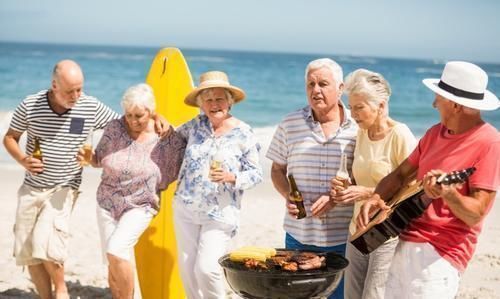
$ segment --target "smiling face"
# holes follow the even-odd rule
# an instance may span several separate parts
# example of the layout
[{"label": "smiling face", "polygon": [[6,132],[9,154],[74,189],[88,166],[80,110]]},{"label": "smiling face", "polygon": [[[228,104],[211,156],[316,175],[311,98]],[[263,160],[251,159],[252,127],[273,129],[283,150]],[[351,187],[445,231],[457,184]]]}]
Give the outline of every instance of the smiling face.
[{"label": "smiling face", "polygon": [[343,84],[338,85],[333,76],[332,72],[327,67],[322,67],[322,68],[311,70],[307,76],[306,87],[308,102],[314,112],[325,112],[329,111],[338,104],[342,92]]},{"label": "smiling face", "polygon": [[125,110],[125,119],[129,129],[133,133],[140,133],[144,131],[148,128],[149,123],[151,119],[151,112],[144,107],[135,105]]},{"label": "smiling face", "polygon": [[360,128],[367,129],[374,125],[379,118],[380,114],[380,107],[375,107],[368,102],[367,95],[361,94],[351,94],[348,99],[352,118],[356,121]]},{"label": "smiling face", "polygon": [[211,88],[206,90],[200,94],[201,102],[200,107],[205,114],[209,119],[211,123],[217,123],[229,117],[228,113],[231,106],[228,99],[224,88],[216,88]]}]

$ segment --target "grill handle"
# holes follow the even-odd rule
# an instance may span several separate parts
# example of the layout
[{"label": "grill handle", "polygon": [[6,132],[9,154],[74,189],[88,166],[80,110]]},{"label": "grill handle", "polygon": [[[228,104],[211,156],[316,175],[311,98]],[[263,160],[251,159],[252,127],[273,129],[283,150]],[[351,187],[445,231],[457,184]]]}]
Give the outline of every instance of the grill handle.
[{"label": "grill handle", "polygon": [[326,278],[313,278],[315,279],[310,279],[298,280],[287,282],[287,285],[290,286],[298,285],[315,284],[320,284],[325,283],[327,282]]}]

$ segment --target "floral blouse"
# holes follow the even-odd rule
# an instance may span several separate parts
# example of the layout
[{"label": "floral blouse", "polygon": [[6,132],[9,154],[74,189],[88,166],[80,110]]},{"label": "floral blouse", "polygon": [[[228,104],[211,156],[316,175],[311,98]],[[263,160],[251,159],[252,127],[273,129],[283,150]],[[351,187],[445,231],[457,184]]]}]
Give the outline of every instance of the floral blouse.
[{"label": "floral blouse", "polygon": [[130,137],[126,129],[124,117],[112,121],[106,126],[102,137],[95,150],[96,159],[99,165],[103,167],[101,182],[97,191],[97,201],[100,207],[111,212],[112,217],[117,220],[127,211],[133,208],[142,207],[150,210],[155,215],[159,208],[159,200],[157,194],[160,190],[166,189],[170,183],[176,180],[181,165],[185,147],[185,141],[175,132],[167,138],[160,139],[156,134],[149,139],[142,142],[137,142]]},{"label": "floral blouse", "polygon": [[[257,142],[252,130],[249,125],[240,121],[239,125],[222,135],[215,138],[214,131],[206,115],[199,115],[176,130],[187,142],[186,150],[183,163],[179,175],[179,180],[174,199],[177,204],[181,203],[194,212],[202,212],[207,214],[210,218],[233,226],[233,233],[235,233],[239,225],[239,215],[243,191],[254,186],[262,181],[262,171],[259,161],[259,154],[260,146]],[[210,163],[213,156],[223,154],[222,168],[236,176],[236,181],[234,185],[229,183],[214,183],[208,178]]]}]

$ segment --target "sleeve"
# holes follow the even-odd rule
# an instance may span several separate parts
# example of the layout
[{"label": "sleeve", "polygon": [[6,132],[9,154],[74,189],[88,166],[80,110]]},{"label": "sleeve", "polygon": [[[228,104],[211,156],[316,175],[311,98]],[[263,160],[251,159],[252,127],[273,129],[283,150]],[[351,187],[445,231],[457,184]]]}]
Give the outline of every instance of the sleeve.
[{"label": "sleeve", "polygon": [[119,132],[120,128],[120,125],[118,120],[114,121],[111,121],[105,128],[102,136],[98,144],[95,149],[95,155],[97,163],[101,167],[102,159],[114,151],[114,145],[116,145],[117,141],[116,139],[120,136]]},{"label": "sleeve", "polygon": [[288,155],[288,151],[286,139],[286,132],[283,126],[282,122],[277,128],[274,135],[268,150],[265,156],[277,164],[284,165],[288,164],[287,159]]},{"label": "sleeve", "polygon": [[27,130],[28,128],[27,111],[25,102],[23,101],[18,105],[13,114],[10,124],[9,128],[14,130],[18,132],[23,132]]},{"label": "sleeve", "polygon": [[170,137],[169,135],[163,154],[163,160],[167,162],[162,166],[161,173],[162,171],[162,177],[160,186],[160,190],[164,190],[173,182],[177,179],[183,160],[186,145],[186,141],[182,138],[178,132],[174,132]]},{"label": "sleeve", "polygon": [[239,172],[235,174],[236,176],[236,181],[234,185],[226,184],[226,186],[235,190],[243,190],[248,189],[253,187],[262,181],[262,170],[261,166],[259,162],[259,158],[260,146],[255,137],[252,131],[250,131],[243,148],[245,149],[241,158],[240,159],[241,167]]},{"label": "sleeve", "polygon": [[196,122],[197,118],[196,116],[195,118],[194,118],[180,126],[176,129],[176,133],[177,132],[179,137],[183,139],[186,143],[189,138],[189,133],[191,129],[192,128],[193,128]]},{"label": "sleeve", "polygon": [[95,125],[94,129],[101,129],[105,127],[110,121],[114,119],[118,119],[120,117],[118,113],[114,112],[112,109],[100,102],[100,101],[96,100],[97,102],[95,121]]},{"label": "sleeve", "polygon": [[415,148],[417,142],[415,137],[411,131],[405,124],[398,125],[397,135],[395,139],[394,149],[393,154],[393,161],[395,165],[400,165],[412,152]]},{"label": "sleeve", "polygon": [[473,187],[493,191],[497,191],[500,184],[500,141],[497,137],[496,140],[492,142],[483,149],[478,155],[477,162],[473,165],[476,169],[475,173],[469,178],[469,185]]}]

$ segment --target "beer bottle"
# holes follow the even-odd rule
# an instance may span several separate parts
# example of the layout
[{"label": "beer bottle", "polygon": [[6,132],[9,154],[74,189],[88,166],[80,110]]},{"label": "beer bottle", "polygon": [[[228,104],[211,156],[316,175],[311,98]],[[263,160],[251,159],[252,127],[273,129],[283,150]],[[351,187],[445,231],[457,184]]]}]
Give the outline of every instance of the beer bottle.
[{"label": "beer bottle", "polygon": [[288,178],[290,186],[290,192],[289,197],[292,202],[296,205],[299,210],[299,212],[297,216],[297,219],[301,219],[305,217],[307,215],[304,204],[304,200],[302,195],[297,186],[294,178],[292,174],[288,174]]},{"label": "beer bottle", "polygon": [[84,152],[83,159],[80,163],[82,166],[86,166],[91,165],[92,156],[93,144],[93,129],[92,127],[89,131],[89,133],[82,148]]},{"label": "beer bottle", "polygon": [[32,153],[32,157],[37,159],[43,162],[42,149],[41,151],[40,141],[39,137],[34,137],[34,148]]},{"label": "beer bottle", "polygon": [[347,189],[350,183],[349,180],[349,174],[347,168],[347,155],[344,153],[342,153],[341,157],[340,166],[336,174],[336,179],[342,182],[343,184],[343,188],[346,189]]},{"label": "beer bottle", "polygon": [[210,170],[214,170],[222,167],[222,165],[224,161],[224,153],[218,147],[217,151],[212,158],[210,162]]}]

